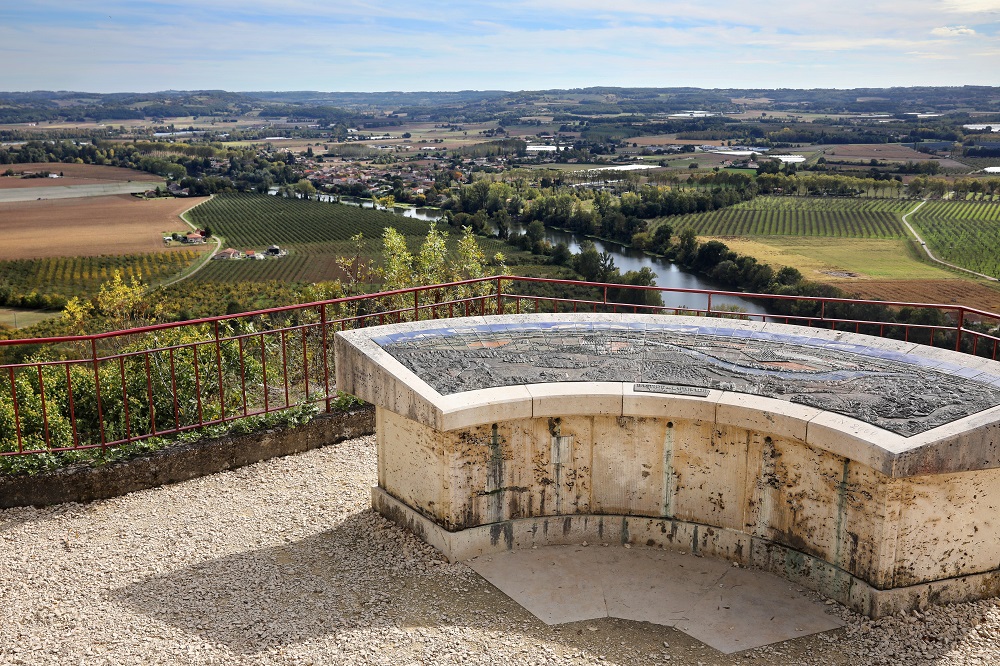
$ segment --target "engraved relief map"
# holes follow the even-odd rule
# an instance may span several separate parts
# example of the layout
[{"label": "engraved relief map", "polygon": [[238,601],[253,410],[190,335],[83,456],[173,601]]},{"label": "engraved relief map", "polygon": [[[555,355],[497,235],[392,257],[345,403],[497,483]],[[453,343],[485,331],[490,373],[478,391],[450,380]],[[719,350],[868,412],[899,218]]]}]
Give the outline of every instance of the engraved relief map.
[{"label": "engraved relief map", "polygon": [[567,322],[452,326],[374,337],[373,341],[443,395],[484,388],[551,382],[629,382],[724,390],[777,398],[843,414],[907,437],[1000,404],[1000,377],[887,349],[842,343],[806,336],[758,332],[724,325],[685,326],[636,323]]}]

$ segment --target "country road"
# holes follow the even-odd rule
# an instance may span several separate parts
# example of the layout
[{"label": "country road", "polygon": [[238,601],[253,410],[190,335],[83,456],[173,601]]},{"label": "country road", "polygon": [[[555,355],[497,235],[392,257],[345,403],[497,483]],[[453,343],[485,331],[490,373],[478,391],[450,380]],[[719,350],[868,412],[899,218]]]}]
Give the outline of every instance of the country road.
[{"label": "country road", "polygon": [[996,282],[1000,281],[995,277],[974,271],[942,260],[936,257],[929,248],[927,244],[911,225],[908,220],[909,216],[916,212],[927,203],[926,198],[911,210],[902,216],[902,221],[912,236],[920,245],[929,258],[933,261],[944,266],[976,276],[987,280]]},{"label": "country road", "polygon": [[[200,262],[188,272],[181,276],[171,280],[162,283],[157,286],[164,287],[174,285],[191,277],[203,268],[215,255],[222,248],[222,240],[217,236],[213,236],[211,239],[215,246]],[[190,221],[186,216],[195,208],[211,200],[215,196],[211,195],[206,199],[199,202],[181,214],[180,218],[194,230],[197,230],[197,226]]]}]

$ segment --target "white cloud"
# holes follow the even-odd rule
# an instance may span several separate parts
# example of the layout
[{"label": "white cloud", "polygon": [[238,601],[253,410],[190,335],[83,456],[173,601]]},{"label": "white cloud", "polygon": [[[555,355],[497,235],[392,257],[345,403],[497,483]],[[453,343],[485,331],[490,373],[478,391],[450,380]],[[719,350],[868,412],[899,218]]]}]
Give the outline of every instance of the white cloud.
[{"label": "white cloud", "polygon": [[943,37],[950,37],[974,35],[977,33],[974,29],[964,26],[944,26],[940,27],[937,27],[931,30],[931,34]]},{"label": "white cloud", "polygon": [[987,13],[1000,12],[1000,0],[944,0],[945,10],[958,13]]}]

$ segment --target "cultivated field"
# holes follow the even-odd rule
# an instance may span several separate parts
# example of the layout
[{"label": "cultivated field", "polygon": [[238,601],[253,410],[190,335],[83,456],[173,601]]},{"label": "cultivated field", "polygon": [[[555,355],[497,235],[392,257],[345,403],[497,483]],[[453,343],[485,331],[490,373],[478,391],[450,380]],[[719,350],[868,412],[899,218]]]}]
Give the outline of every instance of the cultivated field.
[{"label": "cultivated field", "polygon": [[996,277],[1000,276],[1000,203],[961,202],[949,201],[929,201],[908,219],[938,258],[972,270]]},{"label": "cultivated field", "polygon": [[[751,255],[770,265],[796,267],[807,279],[837,286],[847,293],[866,298],[914,302],[957,303],[1000,312],[1000,285],[965,277],[930,262],[906,236],[898,220],[901,213],[914,208],[914,201],[839,199],[760,199],[716,212],[673,219],[675,231],[683,227],[686,219],[701,235],[720,238],[735,252]],[[926,203],[910,220],[937,254],[947,260],[987,273],[996,269],[1000,231],[1000,204],[943,201]],[[738,210],[758,207],[750,217]],[[784,204],[783,216],[776,211],[776,204]]]},{"label": "cultivated field", "polygon": [[[95,184],[105,182],[138,182],[163,183],[163,178],[156,175],[134,170],[109,166],[97,165],[53,163],[25,163],[0,166],[0,174],[10,169],[19,175],[11,176],[0,176],[0,189],[31,187],[44,187]],[[56,174],[63,174],[62,178],[20,178],[21,173],[39,173],[45,171]]]},{"label": "cultivated field", "polygon": [[214,234],[222,236],[227,244],[234,247],[251,249],[272,244],[313,243],[335,241],[347,241],[358,232],[368,237],[381,237],[384,226],[395,226],[405,235],[425,235],[429,225],[422,221],[398,216],[392,213],[339,204],[252,194],[224,194],[216,197],[191,211],[189,218],[200,227],[209,225]]},{"label": "cultivated field", "polygon": [[201,199],[159,199],[143,200],[127,195],[6,203],[0,204],[0,227],[4,232],[4,241],[0,246],[0,260],[51,257],[88,256],[160,252],[164,250],[162,235],[166,232],[187,230],[188,226],[178,216],[197,203]]},{"label": "cultivated field", "polygon": [[987,282],[978,282],[961,278],[952,278],[943,280],[867,280],[843,286],[845,290],[862,298],[906,302],[953,304],[959,304],[1000,314],[1000,288]]},{"label": "cultivated field", "polygon": [[[417,250],[429,228],[429,223],[391,213],[338,204],[260,195],[220,195],[191,211],[189,217],[200,226],[208,225],[214,234],[223,237],[225,245],[242,250],[261,250],[274,243],[289,250],[288,256],[259,261],[247,260],[216,260],[210,262],[192,279],[205,282],[314,282],[343,278],[344,274],[336,263],[338,257],[353,256],[356,249],[351,237],[359,232],[364,235],[362,254],[369,259],[377,259],[381,254],[383,228],[394,226],[407,238],[411,252]],[[498,240],[479,238],[479,243],[488,256],[511,249]],[[448,246],[454,250],[455,239],[451,238]]]},{"label": "cultivated field", "polygon": [[877,199],[849,199],[794,197],[759,197],[753,200],[711,212],[661,219],[672,226],[676,232],[690,226],[701,236],[815,236],[845,238],[905,238],[905,233],[899,217],[913,206],[913,202],[908,201]]},{"label": "cultivated field", "polygon": [[912,161],[916,162],[929,160],[931,156],[898,144],[836,144],[834,145],[824,146],[821,152],[829,158],[848,161],[858,160],[868,161],[875,159],[882,161]]},{"label": "cultivated field", "polygon": [[374,256],[379,253],[383,229],[390,224],[412,239],[415,246],[428,230],[428,223],[391,213],[338,204],[251,194],[220,195],[191,211],[189,218],[199,226],[208,226],[215,235],[222,237],[225,246],[244,250],[262,250],[275,243],[289,250],[288,256],[260,261],[242,260],[219,260],[211,262],[197,274],[196,279],[203,281],[323,281],[343,276],[336,264],[337,257],[353,255],[354,246],[350,238],[359,232],[366,238],[364,253]]},{"label": "cultivated field", "polygon": [[[66,176],[58,178],[31,178],[9,177],[0,177],[0,190],[33,190],[43,188],[63,187],[100,184],[104,185],[124,181],[102,180],[87,178]],[[151,182],[149,186],[155,188],[156,183]],[[159,183],[164,182],[161,177]]]},{"label": "cultivated field", "polygon": [[958,303],[1000,313],[1000,286],[983,281],[964,278],[919,258],[912,242],[904,240],[839,239],[835,242],[823,238],[761,237],[752,239],[720,238],[734,251],[752,256],[775,267],[790,266],[799,270],[807,280],[834,285],[848,294],[867,299],[950,304]]},{"label": "cultivated field", "polygon": [[79,256],[54,257],[0,261],[0,286],[11,290],[15,297],[33,293],[43,296],[65,299],[74,296],[89,296],[97,293],[99,287],[113,277],[116,270],[127,280],[134,276],[140,276],[145,284],[155,284],[186,270],[204,251],[190,248],[178,248],[174,250],[166,250],[161,247],[159,252],[127,255]]}]

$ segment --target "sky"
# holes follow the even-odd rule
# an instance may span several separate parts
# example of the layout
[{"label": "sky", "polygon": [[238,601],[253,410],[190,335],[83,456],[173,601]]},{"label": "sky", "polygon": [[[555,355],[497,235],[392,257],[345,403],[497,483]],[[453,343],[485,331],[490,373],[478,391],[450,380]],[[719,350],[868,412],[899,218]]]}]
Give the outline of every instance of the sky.
[{"label": "sky", "polygon": [[1000,0],[842,0],[820,3],[809,0],[468,0],[463,2],[407,0],[171,0],[0,0],[0,91],[69,90],[92,92],[147,92],[172,89],[367,91],[404,90],[530,90],[600,86],[736,88],[840,88],[927,85],[1000,85]]}]

